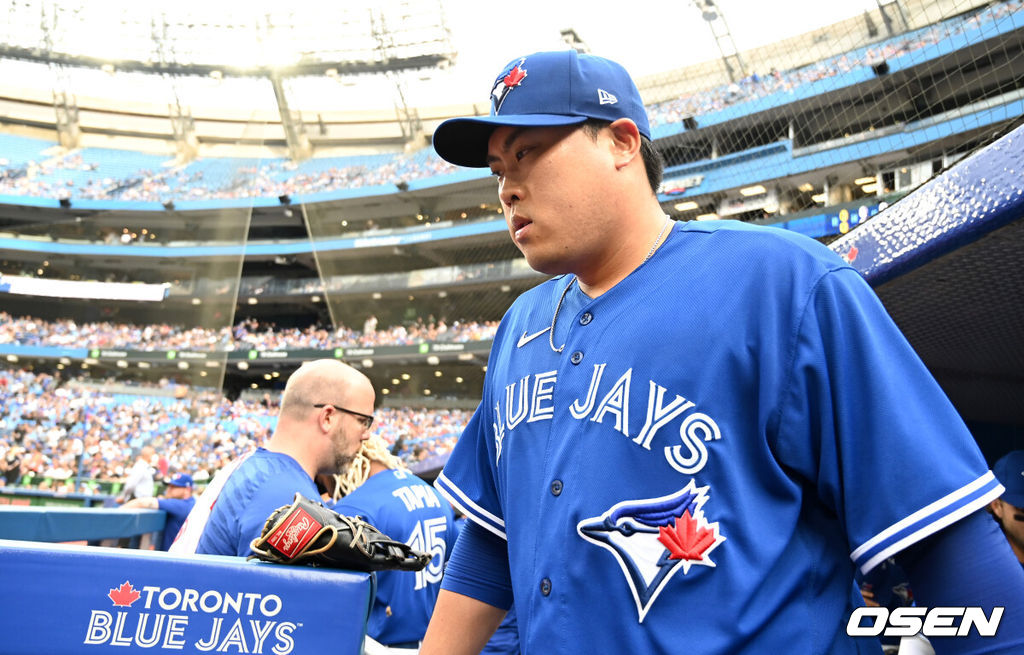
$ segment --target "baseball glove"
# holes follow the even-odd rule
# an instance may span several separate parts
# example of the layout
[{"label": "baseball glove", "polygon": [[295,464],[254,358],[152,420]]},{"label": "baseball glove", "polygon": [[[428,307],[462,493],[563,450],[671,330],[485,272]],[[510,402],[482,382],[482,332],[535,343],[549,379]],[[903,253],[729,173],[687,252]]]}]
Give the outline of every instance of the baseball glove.
[{"label": "baseball glove", "polygon": [[304,564],[312,566],[367,571],[393,569],[413,571],[420,571],[431,561],[431,555],[414,550],[404,543],[393,540],[359,517],[341,515],[297,493],[292,505],[279,507],[270,515],[265,523],[260,537],[249,544],[256,555],[249,556],[265,561],[284,564]]}]

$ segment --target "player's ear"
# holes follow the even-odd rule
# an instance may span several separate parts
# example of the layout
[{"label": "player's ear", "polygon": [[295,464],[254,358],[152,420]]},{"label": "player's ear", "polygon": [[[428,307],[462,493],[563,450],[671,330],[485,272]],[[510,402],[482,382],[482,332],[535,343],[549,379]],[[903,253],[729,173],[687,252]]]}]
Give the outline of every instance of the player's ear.
[{"label": "player's ear", "polygon": [[609,124],[608,129],[612,141],[613,153],[616,168],[620,169],[639,158],[641,143],[641,136],[636,125],[631,119],[621,118]]}]

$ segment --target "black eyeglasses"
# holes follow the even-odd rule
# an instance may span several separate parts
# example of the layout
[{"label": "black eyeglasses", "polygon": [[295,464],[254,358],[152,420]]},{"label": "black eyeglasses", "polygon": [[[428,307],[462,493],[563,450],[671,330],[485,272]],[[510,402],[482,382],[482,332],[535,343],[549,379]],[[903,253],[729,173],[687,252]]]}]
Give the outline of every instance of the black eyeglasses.
[{"label": "black eyeglasses", "polygon": [[372,427],[374,420],[373,416],[351,410],[335,405],[327,403],[319,403],[312,406],[316,408],[322,408],[326,406],[332,406],[335,410],[352,415],[358,418],[365,429],[368,430]]}]

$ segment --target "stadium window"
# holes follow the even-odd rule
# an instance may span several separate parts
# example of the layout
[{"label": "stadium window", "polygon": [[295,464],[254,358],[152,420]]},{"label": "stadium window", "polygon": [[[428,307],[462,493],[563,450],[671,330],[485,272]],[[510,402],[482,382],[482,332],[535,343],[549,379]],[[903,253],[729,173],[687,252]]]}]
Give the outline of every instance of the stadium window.
[{"label": "stadium window", "polygon": [[881,183],[882,193],[890,193],[896,189],[895,180],[895,175],[894,171],[884,171],[881,175]]}]

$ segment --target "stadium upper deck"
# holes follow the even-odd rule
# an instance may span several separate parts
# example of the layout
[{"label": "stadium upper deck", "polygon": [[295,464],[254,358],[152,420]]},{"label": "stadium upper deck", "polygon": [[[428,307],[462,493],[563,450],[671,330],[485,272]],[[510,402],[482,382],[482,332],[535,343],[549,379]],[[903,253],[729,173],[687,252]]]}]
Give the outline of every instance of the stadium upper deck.
[{"label": "stadium upper deck", "polygon": [[[865,171],[912,151],[929,150],[928,160],[955,152],[977,132],[1023,113],[1020,66],[1022,1],[1014,0],[978,9],[800,66],[753,73],[740,80],[681,95],[649,105],[655,137],[670,166],[665,198],[700,196],[698,210],[711,208],[714,194],[734,195],[743,186],[772,181],[755,172],[769,168],[787,174],[776,178],[785,187],[809,184],[828,195],[824,182],[828,177],[862,177]],[[171,202],[179,210],[272,205],[285,195],[293,202],[325,202],[435,188],[484,177],[469,171],[457,171],[425,149],[347,156],[319,156],[297,163],[280,156],[231,157],[203,156],[191,162],[134,150],[88,147],[65,151],[53,140],[7,134],[0,139],[0,195],[6,204],[52,207],[70,201],[75,209],[162,210]],[[10,126],[40,127],[42,116],[28,117],[16,98],[0,98]],[[125,137],[115,126],[90,128],[83,117],[83,132]],[[210,142],[249,140],[211,133]],[[276,140],[261,137],[255,139],[265,151]],[[774,144],[788,145],[787,152],[760,148]],[[776,203],[784,214],[793,210],[791,203]],[[130,124],[134,116],[127,114],[117,123]],[[700,184],[679,185],[701,176]],[[680,194],[670,193],[681,186],[689,186]],[[52,108],[28,103],[52,113]]]},{"label": "stadium upper deck", "polygon": [[[360,325],[373,314],[385,325],[409,324],[429,316],[485,322],[496,320],[516,293],[543,278],[527,269],[508,239],[487,171],[453,170],[424,149],[333,157],[330,146],[318,156],[296,163],[284,157],[262,120],[242,123],[243,138],[214,134],[193,162],[128,148],[141,142],[105,122],[93,135],[125,148],[98,147],[83,115],[84,147],[64,152],[54,139],[39,139],[40,120],[23,114],[24,98],[8,114],[16,127],[0,137],[0,235],[0,285],[39,278],[161,285],[163,302],[77,299],[53,302],[44,294],[3,297],[9,314],[155,325],[170,323],[221,330],[247,318],[276,320],[284,327]],[[812,50],[821,56],[811,64],[781,67],[727,83],[717,82],[699,93],[652,93],[657,142],[669,164],[661,198],[665,211],[680,220],[721,217],[767,222],[823,239],[847,232],[1023,114],[1024,2],[1014,0],[976,9],[951,1],[942,3],[944,18],[892,37],[878,36],[854,47]],[[382,381],[405,373],[401,365],[468,357],[465,367],[481,367],[487,352],[421,351],[422,344],[399,351],[356,350],[357,362],[373,362]],[[112,354],[101,363],[110,370],[158,363]],[[124,124],[136,130],[136,113],[125,111]],[[236,156],[219,156],[233,137]],[[227,357],[204,362],[225,369]],[[257,378],[269,374],[256,359]],[[54,107],[36,102],[37,113]]]}]

